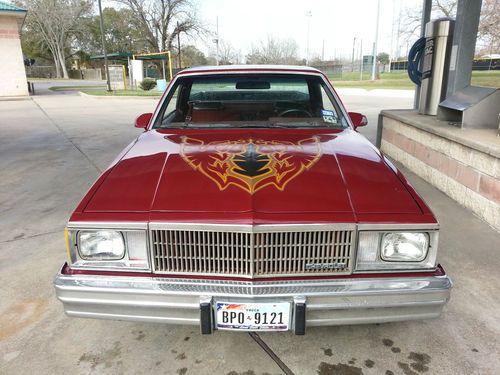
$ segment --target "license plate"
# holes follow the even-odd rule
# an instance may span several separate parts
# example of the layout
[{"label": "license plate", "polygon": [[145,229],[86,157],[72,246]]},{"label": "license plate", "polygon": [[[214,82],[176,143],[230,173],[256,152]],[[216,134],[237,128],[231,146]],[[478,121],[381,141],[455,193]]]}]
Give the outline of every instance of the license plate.
[{"label": "license plate", "polygon": [[288,331],[290,314],[290,303],[286,302],[272,303],[245,303],[223,302],[215,302],[216,312],[216,329],[227,330],[264,331]]}]

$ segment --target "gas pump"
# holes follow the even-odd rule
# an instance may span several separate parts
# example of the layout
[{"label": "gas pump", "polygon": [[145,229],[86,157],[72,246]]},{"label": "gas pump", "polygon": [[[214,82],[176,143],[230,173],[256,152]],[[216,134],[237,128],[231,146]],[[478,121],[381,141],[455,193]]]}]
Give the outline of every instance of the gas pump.
[{"label": "gas pump", "polygon": [[431,21],[426,24],[424,37],[419,39],[412,47],[409,53],[408,74],[410,78],[413,82],[421,87],[419,101],[419,113],[427,115],[437,115],[438,106],[446,97],[446,91],[453,37],[454,20],[447,18],[443,18]]}]

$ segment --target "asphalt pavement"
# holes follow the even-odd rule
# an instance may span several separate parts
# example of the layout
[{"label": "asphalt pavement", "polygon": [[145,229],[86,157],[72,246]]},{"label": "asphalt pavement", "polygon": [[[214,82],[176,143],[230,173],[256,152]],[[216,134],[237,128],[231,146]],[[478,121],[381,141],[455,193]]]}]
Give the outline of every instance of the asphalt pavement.
[{"label": "asphalt pavement", "polygon": [[[52,283],[54,276],[66,258],[63,229],[71,212],[93,182],[123,148],[141,132],[132,125],[136,115],[154,110],[157,100],[147,99],[82,97],[74,93],[47,93],[50,81],[30,100],[0,101],[0,374],[210,374],[251,375],[284,373],[275,360],[247,333],[216,332],[202,337],[196,327],[70,318],[64,315],[62,305],[56,300]],[[404,173],[432,208],[441,223],[440,242],[440,260],[454,281],[452,298],[441,317],[435,320],[308,329],[305,336],[296,336],[291,333],[260,333],[260,338],[292,374],[403,374],[407,375],[434,374],[500,374],[499,270],[500,266],[500,234],[422,179],[403,169]],[[411,94],[398,95],[338,90],[349,110],[367,113],[370,124],[361,130],[372,142],[375,138],[378,111],[388,108],[409,108],[412,104]]]}]

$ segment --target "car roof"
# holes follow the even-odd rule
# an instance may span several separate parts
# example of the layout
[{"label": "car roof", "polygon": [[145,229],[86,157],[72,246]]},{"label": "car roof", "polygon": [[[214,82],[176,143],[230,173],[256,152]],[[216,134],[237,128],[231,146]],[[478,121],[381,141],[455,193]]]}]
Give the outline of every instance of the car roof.
[{"label": "car roof", "polygon": [[245,72],[250,72],[254,71],[258,72],[263,71],[269,71],[292,74],[300,72],[301,73],[318,74],[322,74],[318,69],[306,66],[288,65],[221,65],[219,66],[201,66],[183,69],[179,74],[202,73],[215,73],[234,72],[238,71]]}]

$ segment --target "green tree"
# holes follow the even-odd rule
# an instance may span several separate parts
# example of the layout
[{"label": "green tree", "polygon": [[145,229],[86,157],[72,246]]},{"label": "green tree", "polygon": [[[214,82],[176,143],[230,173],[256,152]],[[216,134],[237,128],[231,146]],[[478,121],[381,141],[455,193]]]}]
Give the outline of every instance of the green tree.
[{"label": "green tree", "polygon": [[389,64],[390,60],[389,58],[389,54],[384,52],[382,52],[377,55],[377,62],[378,60],[381,64],[385,65]]},{"label": "green tree", "polygon": [[182,66],[187,67],[207,65],[207,59],[205,55],[193,45],[188,45],[181,48],[181,52]]},{"label": "green tree", "polygon": [[[134,25],[135,19],[133,12],[129,9],[124,8],[118,9],[108,7],[103,9],[103,21],[105,29],[105,37],[106,49],[108,53],[119,52],[129,52],[136,53],[148,51],[147,46],[140,33]],[[85,20],[85,30],[78,39],[78,48],[89,54],[102,54],[100,23],[99,15],[94,15]]]},{"label": "green tree", "polygon": [[44,42],[42,37],[37,33],[31,32],[24,30],[21,34],[21,41],[22,49],[23,53],[26,58],[31,58],[37,60],[38,62],[41,60],[47,62],[53,62],[53,58],[52,54],[50,50]]}]

